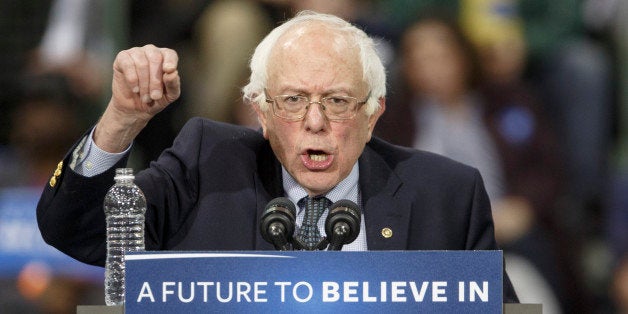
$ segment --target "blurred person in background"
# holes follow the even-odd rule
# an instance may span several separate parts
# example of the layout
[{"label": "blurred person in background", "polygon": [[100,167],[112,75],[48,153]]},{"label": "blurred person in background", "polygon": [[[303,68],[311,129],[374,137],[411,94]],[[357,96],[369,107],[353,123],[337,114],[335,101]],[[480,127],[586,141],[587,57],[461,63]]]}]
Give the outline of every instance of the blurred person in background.
[{"label": "blurred person in background", "polygon": [[19,82],[15,80],[15,73],[21,73],[28,64],[30,52],[37,47],[45,25],[50,2],[41,0],[36,3],[32,1],[0,1],[0,66],[1,70],[0,75],[0,119],[0,148],[8,143],[8,137],[10,121],[10,115],[20,96],[19,91]]},{"label": "blurred person in background", "polygon": [[612,254],[611,267],[612,271],[609,281],[610,300],[615,309],[616,313],[628,313],[628,184],[628,1],[606,1],[611,7],[606,12],[612,12],[612,18],[607,24],[615,39],[615,47],[618,58],[619,106],[617,113],[619,117],[618,132],[615,149],[613,170],[606,199],[605,226],[605,233],[608,246]]},{"label": "blurred person in background", "polygon": [[478,168],[484,177],[493,208],[497,239],[507,254],[514,254],[526,269],[525,278],[531,278],[535,272],[539,281],[529,282],[530,286],[513,284],[524,301],[543,304],[546,312],[569,311],[571,306],[582,308],[586,301],[572,297],[569,293],[571,276],[569,264],[573,262],[560,250],[562,236],[554,219],[555,203],[561,192],[561,167],[558,149],[542,110],[520,83],[515,71],[510,82],[504,82],[503,94],[483,94],[484,71],[501,72],[496,68],[482,69],[478,56],[454,17],[436,11],[425,15],[405,31],[400,48],[400,73],[404,77],[398,82],[404,85],[391,98],[388,110],[383,116],[376,133],[395,143],[439,153]]},{"label": "blurred person in background", "polygon": [[[172,47],[185,56],[194,55],[195,33],[203,16],[213,9],[213,4],[221,1],[203,0],[134,0],[130,1],[118,0],[97,1],[93,0],[55,0],[50,2],[49,15],[39,44],[33,51],[28,70],[34,73],[43,74],[52,72],[63,73],[69,80],[70,85],[76,94],[94,99],[89,118],[94,118],[102,109],[101,104],[105,102],[104,92],[110,88],[103,78],[112,76],[111,64],[116,54],[122,47],[135,46],[142,46],[149,43]],[[134,150],[134,157],[130,164],[139,167],[144,167],[172,142],[176,133],[190,114],[199,113],[191,110],[189,98],[194,98],[185,94],[175,105],[171,106],[156,118],[159,126],[149,126],[138,136]],[[182,70],[194,77],[199,76],[198,64],[191,62],[182,65]],[[227,12],[220,10],[221,21],[229,19]],[[249,15],[245,20],[252,25],[256,25]],[[212,45],[214,49],[220,49],[221,42]],[[229,30],[235,25],[225,25]],[[232,72],[228,69],[219,74]],[[213,102],[215,98],[203,100]],[[210,79],[206,84],[214,84]],[[237,36],[231,35],[231,41]],[[225,74],[225,81],[230,78]],[[204,80],[208,76],[201,76]]]},{"label": "blurred person in background", "polygon": [[528,52],[527,76],[536,83],[544,98],[546,109],[551,116],[559,138],[564,147],[567,167],[566,179],[568,191],[565,206],[572,210],[561,218],[572,230],[585,235],[594,235],[599,225],[582,223],[594,220],[599,217],[600,209],[599,202],[607,181],[611,140],[613,101],[611,57],[603,41],[585,21],[586,7],[587,0],[519,0],[517,9],[523,23]]},{"label": "blurred person in background", "polygon": [[0,1],[0,63],[2,70],[0,96],[0,236],[3,240],[0,246],[0,313],[74,313],[79,300],[88,301],[93,282],[79,274],[84,269],[73,264],[64,267],[77,271],[71,276],[58,273],[59,269],[52,266],[47,262],[67,262],[60,253],[46,247],[38,232],[33,210],[37,201],[37,196],[49,178],[49,167],[57,165],[59,152],[67,149],[67,136],[75,137],[77,131],[84,127],[80,119],[85,117],[79,105],[69,100],[66,79],[40,68],[41,75],[33,73],[38,48],[45,31],[53,1]]},{"label": "blurred person in background", "polygon": [[[273,26],[275,22],[272,15],[273,10],[279,7],[257,1],[245,0],[221,0],[212,2],[202,12],[193,26],[190,46],[183,58],[182,73],[189,74],[197,79],[187,83],[190,91],[185,112],[187,117],[197,116],[206,117],[214,120],[233,123],[254,128],[259,127],[255,114],[242,100],[240,87],[244,85],[247,79],[249,58],[256,45]],[[207,107],[208,102],[213,105]]]},{"label": "blurred person in background", "polygon": [[[72,92],[85,98],[102,98],[105,85],[104,77],[111,72],[108,65],[112,57],[112,52],[115,48],[113,40],[108,32],[105,17],[109,8],[108,3],[113,3],[112,1],[104,2],[92,0],[56,0],[52,1],[45,28],[38,46],[33,51],[27,71],[37,74],[60,73],[65,77]],[[101,108],[96,107],[93,111],[98,112]]]},{"label": "blurred person in background", "polygon": [[13,112],[8,114],[11,118],[10,124],[9,141],[5,155],[5,161],[1,165],[3,180],[0,181],[0,186],[37,186],[42,188],[49,180],[49,169],[56,167],[58,160],[73,143],[72,139],[81,134],[83,128],[87,127],[87,120],[82,113],[85,109],[85,104],[72,91],[67,78],[63,75],[50,73],[42,76],[26,74],[21,81],[21,95],[19,103],[15,105]]},{"label": "blurred person in background", "polygon": [[[567,192],[560,200],[571,210],[560,219],[573,231],[587,235],[595,235],[599,230],[600,224],[583,224],[584,221],[599,220],[600,208],[599,204],[608,171],[608,156],[611,143],[613,120],[613,87],[612,58],[605,44],[605,30],[601,25],[606,15],[611,15],[614,11],[611,4],[624,1],[610,0],[513,0],[505,1],[483,0],[380,0],[377,4],[389,28],[398,33],[412,23],[417,15],[435,6],[443,8],[449,13],[468,21],[470,8],[476,11],[483,10],[483,17],[492,20],[497,14],[517,15],[520,20],[526,48],[527,60],[523,74],[538,90],[543,105],[548,114],[548,119],[555,128],[559,142],[564,145],[566,170],[565,175]],[[480,23],[484,23],[483,19],[476,19]]]},{"label": "blurred person in background", "polygon": [[13,110],[9,114],[9,142],[0,155],[0,236],[3,240],[0,246],[0,288],[0,313],[74,313],[77,304],[99,302],[102,298],[102,270],[83,266],[45,245],[38,232],[34,211],[40,192],[49,181],[50,169],[57,167],[58,160],[73,143],[73,139],[80,135],[88,122],[83,113],[89,106],[83,98],[73,92],[70,81],[64,74],[54,73],[39,75],[30,73],[19,79],[19,101],[12,106]]},{"label": "blurred person in background", "polygon": [[[511,155],[505,158],[504,166],[512,169],[505,171],[511,175],[510,185],[515,185],[514,190],[525,191],[532,203],[536,218],[546,230],[546,236],[553,238],[560,258],[571,262],[560,262],[561,266],[569,269],[562,271],[567,274],[584,274],[588,265],[583,260],[589,235],[573,229],[572,220],[565,220],[566,216],[580,213],[582,208],[564,200],[571,191],[569,183],[564,183],[569,176],[571,170],[567,162],[569,151],[565,151],[563,140],[558,146],[557,124],[548,114],[549,109],[536,85],[525,74],[529,60],[529,45],[525,39],[525,24],[518,10],[518,0],[466,0],[462,3],[460,21],[466,34],[478,52],[482,78],[479,88],[486,103],[486,121],[496,129],[496,139],[502,153]],[[589,275],[579,275],[575,285],[570,284],[563,299],[577,299],[588,308],[592,306],[590,298],[582,299],[586,289],[592,287]],[[507,210],[494,212],[495,219],[512,228],[518,217]],[[527,251],[525,255],[534,255],[525,241],[512,241],[503,237],[501,243],[509,243],[510,250]],[[502,234],[507,235],[509,230],[504,228]]]}]

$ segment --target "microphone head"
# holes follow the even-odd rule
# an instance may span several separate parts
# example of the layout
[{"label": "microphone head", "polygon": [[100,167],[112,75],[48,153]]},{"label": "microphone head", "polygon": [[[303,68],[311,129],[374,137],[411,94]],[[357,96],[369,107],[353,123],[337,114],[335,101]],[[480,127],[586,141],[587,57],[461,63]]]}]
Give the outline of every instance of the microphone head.
[{"label": "microphone head", "polygon": [[267,204],[260,220],[260,228],[263,239],[273,244],[273,240],[269,232],[270,225],[277,225],[277,223],[281,225],[285,231],[285,237],[288,239],[292,237],[295,228],[296,210],[294,203],[289,199],[285,197],[277,197]]},{"label": "microphone head", "polygon": [[360,231],[361,217],[361,211],[358,205],[350,200],[344,199],[334,203],[331,207],[325,223],[325,230],[328,238],[332,244],[335,236],[334,227],[339,223],[344,223],[349,227],[349,231],[344,238],[342,244],[348,244],[354,241],[357,237]]},{"label": "microphone head", "polygon": [[277,207],[281,207],[286,209],[291,212],[294,217],[296,214],[296,208],[294,204],[289,198],[285,197],[277,197],[268,202],[265,208],[265,213],[272,209],[270,208]]}]

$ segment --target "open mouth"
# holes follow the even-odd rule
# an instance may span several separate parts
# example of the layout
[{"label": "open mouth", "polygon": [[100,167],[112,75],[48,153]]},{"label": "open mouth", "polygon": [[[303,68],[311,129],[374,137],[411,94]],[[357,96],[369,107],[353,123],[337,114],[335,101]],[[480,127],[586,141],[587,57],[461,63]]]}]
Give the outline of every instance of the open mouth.
[{"label": "open mouth", "polygon": [[320,150],[307,150],[301,157],[303,164],[307,169],[312,170],[324,170],[330,167],[332,163],[333,159],[333,155],[327,153],[327,152]]},{"label": "open mouth", "polygon": [[321,162],[327,160],[328,156],[326,153],[321,151],[309,150],[307,153],[307,154],[311,160],[317,162]]}]

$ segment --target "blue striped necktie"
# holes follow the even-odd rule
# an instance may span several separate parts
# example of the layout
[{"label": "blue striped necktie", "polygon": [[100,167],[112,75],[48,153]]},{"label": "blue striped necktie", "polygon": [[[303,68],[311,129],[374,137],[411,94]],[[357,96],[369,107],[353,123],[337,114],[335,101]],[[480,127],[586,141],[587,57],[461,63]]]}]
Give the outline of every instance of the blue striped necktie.
[{"label": "blue striped necktie", "polygon": [[303,243],[306,247],[307,250],[313,250],[321,240],[321,237],[317,223],[323,212],[331,206],[331,201],[323,196],[319,196],[311,198],[307,196],[299,200],[299,206],[305,206],[305,213],[301,227],[296,235]]}]

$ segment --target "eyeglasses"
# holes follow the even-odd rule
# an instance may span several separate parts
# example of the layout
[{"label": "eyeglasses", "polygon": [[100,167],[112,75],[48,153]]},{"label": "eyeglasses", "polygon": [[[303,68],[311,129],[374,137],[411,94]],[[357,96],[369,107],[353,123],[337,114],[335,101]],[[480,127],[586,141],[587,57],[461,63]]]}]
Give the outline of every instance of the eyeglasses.
[{"label": "eyeglasses", "polygon": [[364,101],[359,102],[357,98],[349,96],[329,96],[321,98],[319,101],[311,101],[309,97],[300,95],[280,95],[273,97],[269,96],[268,90],[264,89],[265,94],[267,95],[266,102],[272,103],[273,112],[276,116],[287,120],[296,121],[303,120],[311,104],[318,103],[329,120],[348,120],[354,117],[361,106],[367,102],[372,92],[369,93]]}]

